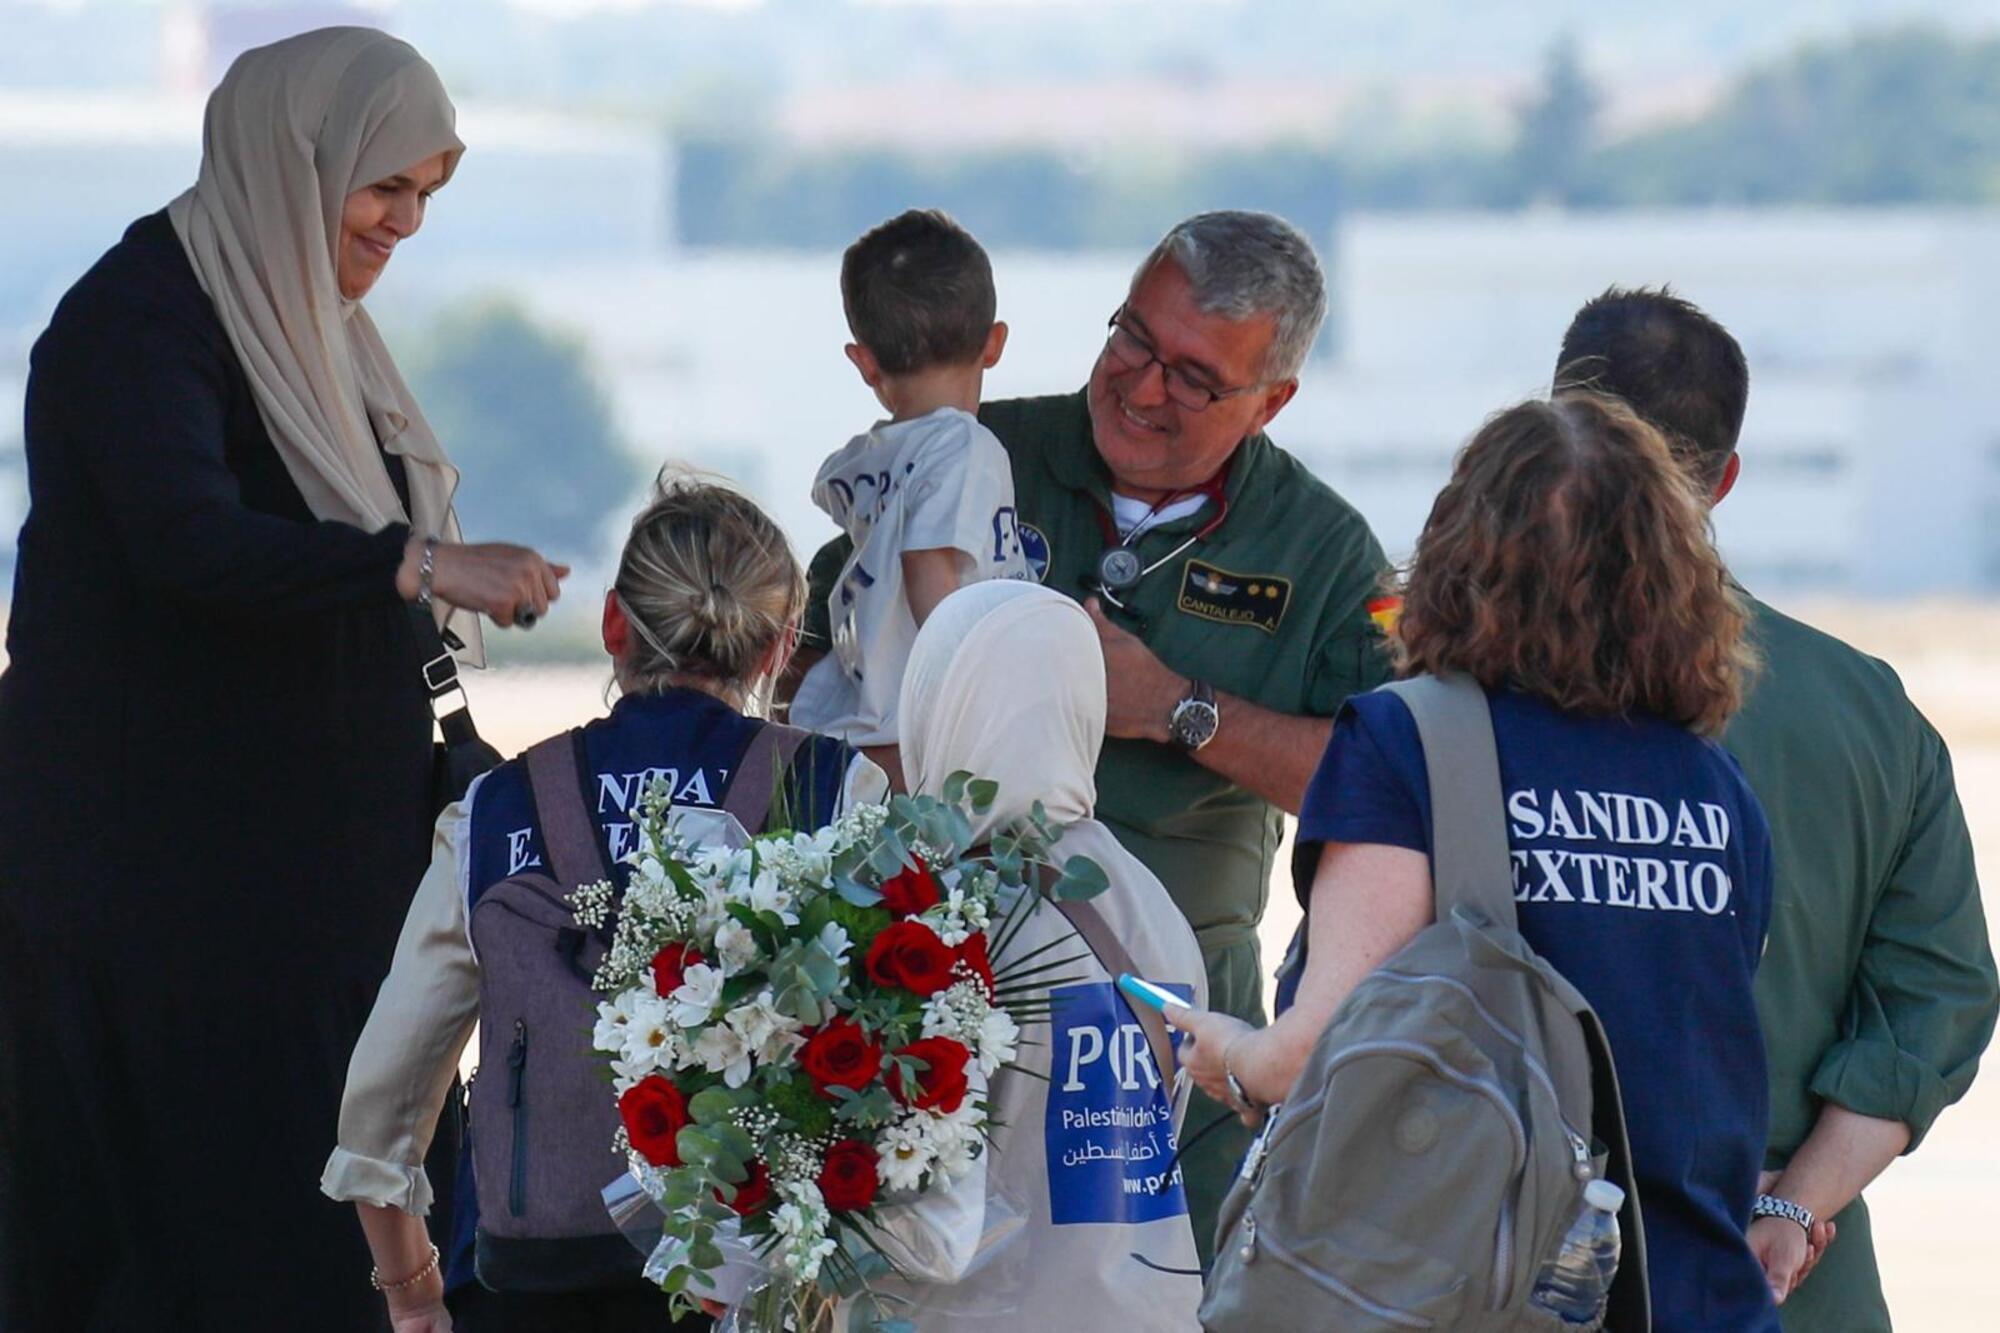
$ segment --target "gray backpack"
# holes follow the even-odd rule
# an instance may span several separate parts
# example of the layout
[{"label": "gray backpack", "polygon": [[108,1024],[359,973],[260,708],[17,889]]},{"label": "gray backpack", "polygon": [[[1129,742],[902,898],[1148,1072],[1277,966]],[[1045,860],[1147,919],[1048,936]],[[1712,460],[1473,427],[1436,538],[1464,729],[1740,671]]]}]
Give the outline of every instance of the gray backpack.
[{"label": "gray backpack", "polygon": [[[610,877],[611,871],[582,777],[580,730],[541,741],[522,756],[548,864],[497,882],[479,896],[471,911],[469,930],[480,969],[480,1064],[470,1093],[472,1151],[479,1217],[474,1264],[481,1283],[498,1291],[560,1293],[627,1287],[637,1280],[643,1257],[612,1223],[600,1192],[624,1167],[610,1147],[620,1120],[602,1057],[591,1038],[598,998],[590,982],[608,947],[614,927],[592,930],[578,924],[566,896],[578,886]],[[782,775],[810,733],[768,723],[757,732],[729,780],[719,805],[752,834],[764,828]]]},{"label": "gray backpack", "polygon": [[1536,1276],[1583,1207],[1583,1186],[1605,1173],[1624,1188],[1623,1255],[1605,1326],[1626,1333],[1650,1330],[1643,1234],[1615,1072],[1602,1026],[1587,1001],[1530,948],[1518,931],[1497,757],[1485,694],[1475,683],[1455,676],[1389,684],[1414,714],[1428,768],[1433,813],[1432,862],[1438,920],[1358,985],[1334,1014],[1281,1106],[1272,1113],[1221,1210],[1215,1263],[1199,1315],[1210,1333],[1417,1329],[1491,1330],[1578,1329],[1527,1304]]}]

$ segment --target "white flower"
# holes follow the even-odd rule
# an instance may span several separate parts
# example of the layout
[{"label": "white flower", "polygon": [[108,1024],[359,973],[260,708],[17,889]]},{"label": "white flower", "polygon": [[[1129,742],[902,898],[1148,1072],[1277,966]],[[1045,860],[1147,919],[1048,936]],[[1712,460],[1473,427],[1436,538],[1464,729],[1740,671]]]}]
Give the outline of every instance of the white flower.
[{"label": "white flower", "polygon": [[597,1022],[593,1030],[593,1045],[596,1050],[612,1053],[622,1052],[626,1042],[626,1031],[633,1019],[635,1004],[650,993],[644,988],[634,987],[621,992],[610,1001],[600,1002],[597,1008]]},{"label": "white flower", "polygon": [[672,993],[674,1021],[683,1027],[693,1028],[708,1022],[716,1011],[725,977],[722,971],[705,963],[699,963],[685,969],[683,984]]},{"label": "white flower", "polygon": [[767,988],[751,1000],[732,1009],[726,1017],[727,1025],[739,1035],[747,1046],[765,1063],[781,1063],[804,1042],[794,1035],[800,1025],[797,1020],[774,1009],[774,993]]},{"label": "white flower", "polygon": [[722,921],[716,930],[715,943],[725,975],[734,975],[748,969],[760,959],[760,949],[754,933],[740,922],[732,918]]},{"label": "white flower", "polygon": [[673,1068],[680,1052],[682,1034],[674,1022],[672,1009],[667,1002],[643,990],[638,990],[631,1010],[632,1018],[624,1027],[623,1059],[634,1068]]},{"label": "white flower", "polygon": [[838,965],[844,965],[852,946],[851,938],[842,926],[836,922],[828,922],[822,929],[817,938],[818,945]]},{"label": "white flower", "polygon": [[614,1096],[621,1097],[627,1091],[653,1072],[650,1060],[643,1066],[634,1064],[618,1056],[609,1063],[614,1076],[613,1085]]},{"label": "white flower", "polygon": [[693,1043],[693,1053],[710,1072],[722,1074],[726,1085],[732,1088],[740,1087],[749,1079],[752,1069],[751,1051],[738,1032],[727,1024],[717,1024],[705,1028]]},{"label": "white flower", "polygon": [[977,1039],[978,1064],[982,1074],[989,1076],[1015,1058],[1018,1052],[1019,1024],[1002,1008],[990,1008],[982,1021]]},{"label": "white flower", "polygon": [[791,909],[793,895],[770,869],[765,868],[748,885],[747,894],[741,893],[742,885],[737,885],[739,900],[744,901],[755,911],[775,913],[787,926],[797,925],[799,917]]},{"label": "white flower", "polygon": [[896,1122],[883,1132],[878,1143],[878,1165],[883,1185],[891,1192],[915,1191],[932,1162],[934,1151],[928,1129],[929,1113],[915,1112]]}]

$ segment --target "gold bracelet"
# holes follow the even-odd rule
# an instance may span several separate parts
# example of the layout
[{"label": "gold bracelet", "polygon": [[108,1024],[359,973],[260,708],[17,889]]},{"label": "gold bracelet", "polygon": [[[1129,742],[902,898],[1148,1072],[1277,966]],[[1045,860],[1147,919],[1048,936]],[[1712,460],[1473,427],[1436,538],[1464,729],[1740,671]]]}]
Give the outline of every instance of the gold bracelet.
[{"label": "gold bracelet", "polygon": [[379,1265],[371,1268],[370,1283],[375,1290],[384,1294],[399,1293],[414,1287],[437,1270],[440,1260],[440,1252],[434,1243],[429,1248],[429,1256],[423,1265],[408,1277],[387,1283],[381,1279]]}]

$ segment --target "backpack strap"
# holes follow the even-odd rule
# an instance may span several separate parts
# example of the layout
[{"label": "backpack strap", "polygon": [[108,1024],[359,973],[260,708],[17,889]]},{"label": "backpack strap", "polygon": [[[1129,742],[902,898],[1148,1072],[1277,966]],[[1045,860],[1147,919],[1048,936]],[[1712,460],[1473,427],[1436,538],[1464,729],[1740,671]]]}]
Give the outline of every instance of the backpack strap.
[{"label": "backpack strap", "polygon": [[1405,702],[1416,723],[1426,762],[1432,809],[1432,864],[1438,921],[1448,920],[1454,908],[1466,907],[1494,925],[1517,929],[1517,916],[1512,896],[1513,875],[1504,812],[1504,800],[1489,706],[1483,688],[1468,676],[1422,676],[1382,686]]},{"label": "backpack strap", "polygon": [[565,891],[610,877],[601,831],[589,808],[578,752],[582,742],[581,730],[570,730],[544,740],[529,748],[524,755],[535,821],[540,830],[552,875]]},{"label": "backpack strap", "polygon": [[781,782],[795,755],[812,736],[810,731],[767,720],[754,735],[730,777],[720,808],[735,818],[744,830],[753,834],[763,830],[777,801]]},{"label": "backpack strap", "polygon": [[[1092,902],[1087,900],[1050,898],[1091,950],[1100,964],[1114,979],[1121,974],[1143,975],[1141,970],[1110,925]],[[1171,1082],[1176,1065],[1170,1033],[1161,1013],[1148,1005],[1136,1005],[1114,984],[1114,992],[1144,1031],[1159,1077],[1164,1081]]]}]

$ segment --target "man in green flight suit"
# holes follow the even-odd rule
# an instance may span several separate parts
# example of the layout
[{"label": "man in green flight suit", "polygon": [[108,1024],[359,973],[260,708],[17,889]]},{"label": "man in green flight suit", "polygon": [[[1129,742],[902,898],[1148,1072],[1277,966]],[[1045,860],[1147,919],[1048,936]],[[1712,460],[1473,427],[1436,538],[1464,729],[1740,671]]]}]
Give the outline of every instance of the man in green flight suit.
[{"label": "man in green flight suit", "polygon": [[[1388,563],[1362,517],[1262,432],[1298,390],[1298,374],[1325,314],[1324,278],[1309,242],[1289,224],[1267,214],[1215,211],[1179,223],[1140,265],[1082,392],[984,404],[979,416],[1009,450],[1023,551],[1036,578],[1084,603],[1097,623],[1107,667],[1109,736],[1098,767],[1098,815],[1161,880],[1194,927],[1207,962],[1211,1007],[1261,1024],[1263,970],[1256,936],[1285,811],[1296,813],[1344,698],[1388,678],[1376,603]],[[1211,1254],[1216,1212],[1250,1136],[1230,1113],[1196,1094],[1183,1136],[1221,1122],[1181,1159],[1203,1261]],[[806,642],[826,643],[826,601],[849,550],[843,538],[815,558]],[[818,656],[803,650],[793,680]]]},{"label": "man in green flight suit", "polygon": [[[1763,1190],[1749,1233],[1791,1333],[1873,1333],[1891,1328],[1860,1191],[1901,1153],[1913,1149],[1941,1111],[1965,1093],[1993,1030],[2000,996],[1968,835],[1945,746],[1887,666],[1744,595],[1764,667],[1724,738],[1765,808],[1773,836],[1777,900],[1755,992],[1767,1053],[1771,1113]],[[1736,483],[1740,464],[1736,445],[1747,401],[1748,369],[1737,341],[1697,308],[1667,291],[1614,289],[1584,305],[1564,338],[1555,383],[1612,392],[1678,440],[1701,484],[1720,502]],[[1837,1232],[1820,1261],[1812,1223],[1829,1219]]]}]

